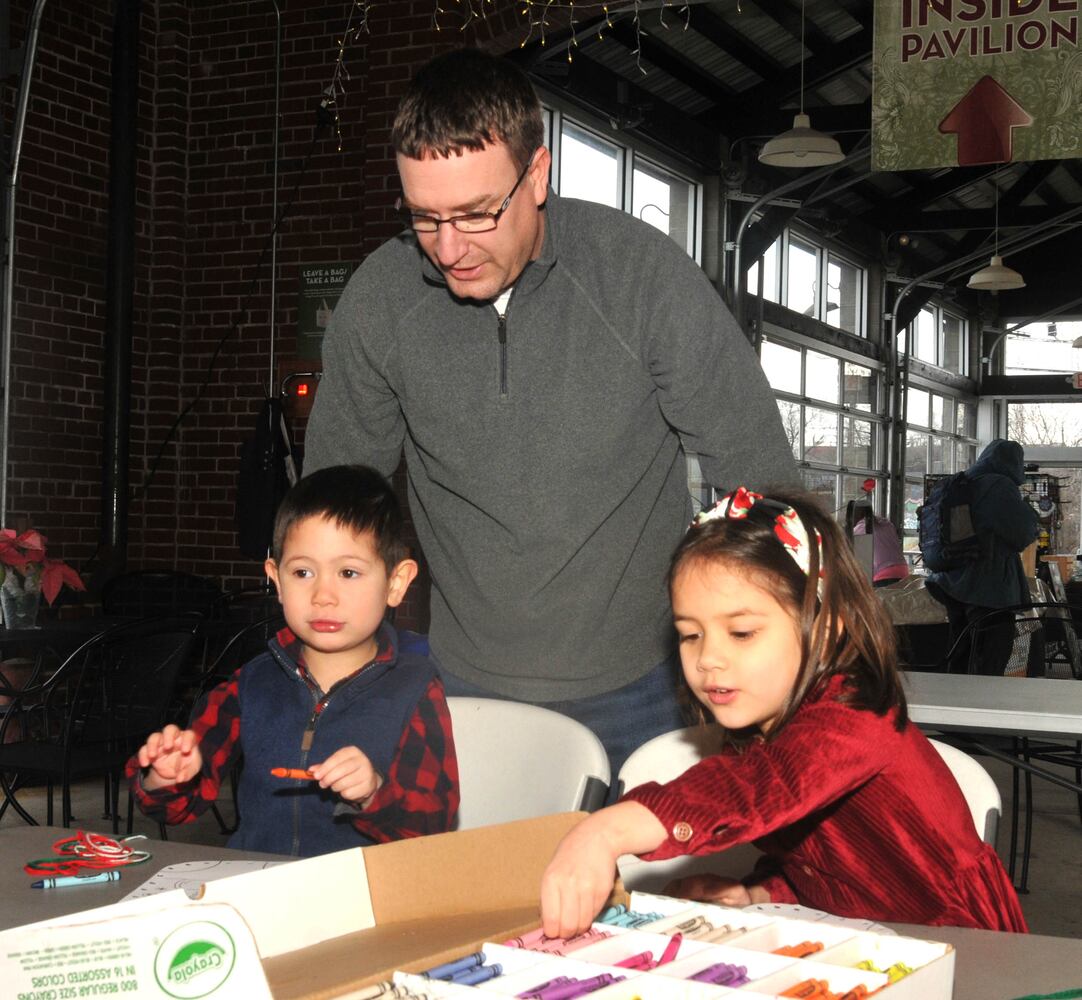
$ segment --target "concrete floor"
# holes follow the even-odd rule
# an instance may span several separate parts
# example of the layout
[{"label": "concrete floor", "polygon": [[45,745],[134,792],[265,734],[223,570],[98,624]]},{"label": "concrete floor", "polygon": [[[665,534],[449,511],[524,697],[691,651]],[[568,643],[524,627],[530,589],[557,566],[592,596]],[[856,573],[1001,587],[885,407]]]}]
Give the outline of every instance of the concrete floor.
[{"label": "concrete floor", "polygon": [[[1082,938],[1082,828],[1076,795],[1046,781],[1034,780],[1034,826],[1027,893],[1020,895],[1021,904],[1032,932],[1049,935]],[[100,781],[91,781],[78,786],[72,803],[77,826],[107,832],[111,829],[110,821],[102,819],[102,791]],[[168,829],[169,840],[224,846],[228,836],[221,833],[214,817],[209,812],[195,823]],[[1011,792],[1011,767],[983,757],[981,762],[996,780],[1004,801],[998,847],[1005,864],[1008,845]],[[19,793],[19,800],[40,822],[45,823],[44,789],[25,789]],[[136,812],[134,832],[158,838],[158,827]],[[24,823],[12,810],[8,809],[0,820],[0,827]],[[231,819],[231,805],[225,804],[222,812]],[[59,797],[55,807],[59,818]],[[1016,884],[1021,872],[1016,871]],[[1069,778],[1071,773],[1060,769]]]}]

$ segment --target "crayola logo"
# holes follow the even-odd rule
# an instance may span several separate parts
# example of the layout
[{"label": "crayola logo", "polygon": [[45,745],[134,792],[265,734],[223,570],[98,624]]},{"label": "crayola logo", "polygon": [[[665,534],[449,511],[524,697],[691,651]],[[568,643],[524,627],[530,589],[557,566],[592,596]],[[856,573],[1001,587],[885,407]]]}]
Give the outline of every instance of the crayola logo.
[{"label": "crayola logo", "polygon": [[163,993],[178,1000],[192,1000],[213,995],[225,984],[233,970],[236,960],[236,945],[226,928],[211,921],[201,920],[185,924],[172,931],[160,944],[154,962],[155,978]]},{"label": "crayola logo", "polygon": [[195,941],[180,949],[169,965],[167,977],[173,983],[187,983],[198,975],[221,968],[225,955],[224,949],[210,941]]}]

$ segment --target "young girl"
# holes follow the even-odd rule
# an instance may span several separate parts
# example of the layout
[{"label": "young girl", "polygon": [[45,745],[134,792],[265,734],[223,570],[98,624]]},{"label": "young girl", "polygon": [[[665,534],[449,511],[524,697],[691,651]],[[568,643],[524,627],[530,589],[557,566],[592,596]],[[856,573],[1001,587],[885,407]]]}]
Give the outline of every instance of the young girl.
[{"label": "young girl", "polygon": [[765,854],[742,884],[707,875],[683,880],[679,894],[736,906],[759,902],[796,902],[844,916],[909,923],[1023,931],[1027,928],[1014,890],[993,848],[980,840],[960,789],[933,746],[909,721],[896,664],[892,626],[835,521],[808,496],[777,491],[768,499],[741,488],[698,516],[673,557],[668,578],[683,674],[701,718],[723,726],[725,747],[664,786],[650,782],[632,790],[617,803],[590,816],[565,836],[543,876],[541,901],[544,933],[566,937],[588,926],[610,893],[618,856],[629,852],[651,860],[714,852],[752,840]]}]

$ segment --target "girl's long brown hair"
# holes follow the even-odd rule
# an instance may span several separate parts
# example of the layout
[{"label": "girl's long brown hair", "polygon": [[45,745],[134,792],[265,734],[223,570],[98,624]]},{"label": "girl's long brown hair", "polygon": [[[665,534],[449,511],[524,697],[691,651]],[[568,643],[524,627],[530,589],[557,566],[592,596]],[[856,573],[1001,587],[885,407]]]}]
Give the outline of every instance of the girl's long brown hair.
[{"label": "girl's long brown hair", "polygon": [[[771,736],[781,731],[808,694],[833,675],[846,676],[847,699],[857,706],[881,715],[897,707],[896,728],[903,729],[907,719],[906,701],[898,671],[895,634],[891,620],[856,559],[840,526],[813,495],[790,488],[777,488],[763,494],[771,501],[794,508],[811,540],[820,535],[820,546],[811,545],[809,574],[805,575],[773,531],[778,509],[773,504],[756,503],[743,519],[719,518],[689,529],[672,557],[668,578],[670,595],[675,578],[688,567],[720,563],[749,577],[754,583],[768,590],[793,617],[801,637],[802,659],[794,687]],[[733,742],[746,742],[752,734],[730,733]],[[821,568],[822,596],[816,590]]]}]

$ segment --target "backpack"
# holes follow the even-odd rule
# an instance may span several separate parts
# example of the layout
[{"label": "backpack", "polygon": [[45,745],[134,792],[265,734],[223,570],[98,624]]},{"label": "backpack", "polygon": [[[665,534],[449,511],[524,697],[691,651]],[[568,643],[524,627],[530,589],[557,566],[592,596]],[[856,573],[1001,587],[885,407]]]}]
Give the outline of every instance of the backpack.
[{"label": "backpack", "polygon": [[962,471],[944,479],[935,485],[924,504],[918,508],[918,542],[925,567],[934,572],[939,572],[962,568],[980,557],[981,546],[973,525],[971,513],[972,495],[972,480]]}]

